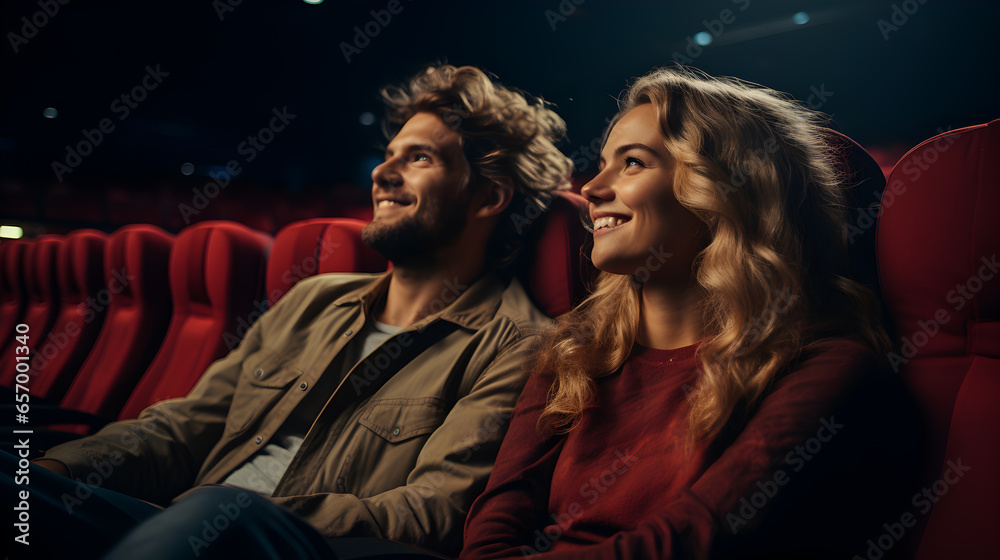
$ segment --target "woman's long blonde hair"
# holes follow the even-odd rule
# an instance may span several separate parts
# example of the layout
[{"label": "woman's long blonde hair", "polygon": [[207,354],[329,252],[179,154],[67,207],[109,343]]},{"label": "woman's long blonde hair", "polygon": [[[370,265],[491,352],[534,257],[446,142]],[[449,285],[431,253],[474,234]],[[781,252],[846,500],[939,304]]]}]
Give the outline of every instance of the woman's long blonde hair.
[{"label": "woman's long blonde hair", "polygon": [[[674,194],[679,202],[708,225],[710,242],[696,257],[692,271],[703,292],[703,325],[710,338],[697,350],[703,371],[689,396],[692,440],[715,438],[730,421],[741,421],[795,359],[806,342],[828,334],[856,333],[881,355],[890,343],[881,326],[879,307],[871,291],[847,277],[843,198],[844,180],[834,163],[835,153],[824,137],[817,114],[771,90],[733,79],[717,79],[687,68],[659,68],[638,79],[627,91],[608,129],[637,105],[649,103],[654,107],[666,149],[675,161]],[[572,430],[586,408],[594,404],[594,379],[618,371],[635,343],[640,317],[641,283],[634,277],[601,272],[591,295],[577,308],[558,319],[532,368],[554,378],[539,425],[543,434]]]}]

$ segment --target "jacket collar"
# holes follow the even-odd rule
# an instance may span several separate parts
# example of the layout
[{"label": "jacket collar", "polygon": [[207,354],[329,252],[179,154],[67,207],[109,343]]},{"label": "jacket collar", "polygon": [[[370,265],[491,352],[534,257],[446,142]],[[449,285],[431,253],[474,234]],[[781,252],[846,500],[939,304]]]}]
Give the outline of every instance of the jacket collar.
[{"label": "jacket collar", "polygon": [[[487,272],[470,286],[448,283],[442,291],[440,298],[430,304],[432,314],[410,326],[407,330],[420,329],[440,319],[471,330],[477,330],[493,319],[500,306],[502,295],[506,287],[503,281],[493,273]],[[373,278],[372,282],[346,293],[332,303],[337,306],[363,305],[367,316],[373,303],[386,294],[393,271],[389,271]]]}]

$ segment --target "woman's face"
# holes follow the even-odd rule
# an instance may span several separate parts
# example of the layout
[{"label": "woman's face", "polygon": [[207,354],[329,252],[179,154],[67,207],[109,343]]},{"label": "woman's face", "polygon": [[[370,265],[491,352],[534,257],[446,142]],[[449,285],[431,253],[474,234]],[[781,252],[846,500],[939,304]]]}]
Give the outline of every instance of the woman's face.
[{"label": "woman's face", "polygon": [[705,224],[676,200],[673,189],[675,162],[666,150],[653,105],[647,103],[638,106],[627,113],[615,124],[601,153],[599,174],[582,188],[582,193],[589,202],[589,212],[595,228],[592,258],[596,268],[612,273],[638,276],[645,281],[658,280],[688,283],[695,255],[704,247],[707,231]]}]

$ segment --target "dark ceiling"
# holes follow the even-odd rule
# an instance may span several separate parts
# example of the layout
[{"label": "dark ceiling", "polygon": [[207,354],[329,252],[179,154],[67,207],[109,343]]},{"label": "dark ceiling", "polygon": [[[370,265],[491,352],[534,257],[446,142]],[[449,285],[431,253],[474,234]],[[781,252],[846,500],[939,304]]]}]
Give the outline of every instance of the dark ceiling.
[{"label": "dark ceiling", "polygon": [[[122,173],[167,178],[180,175],[185,163],[192,164],[195,175],[205,175],[234,158],[244,163],[240,178],[287,189],[346,181],[365,189],[382,140],[378,127],[361,124],[362,113],[381,114],[377,93],[379,85],[399,81],[434,60],[481,66],[505,82],[552,101],[568,123],[569,137],[563,147],[568,155],[597,138],[629,79],[680,56],[711,74],[735,76],[770,86],[812,103],[833,117],[834,126],[865,145],[900,150],[944,130],[1000,118],[997,90],[1000,2],[927,0],[834,1],[804,0],[717,0],[698,2],[567,0],[494,2],[410,0],[336,1],[312,5],[300,1],[260,2],[230,0],[119,2],[4,1],[0,6],[3,30],[0,126],[0,178],[49,183],[56,180],[52,162],[67,163],[67,147],[95,138],[102,121],[110,130],[63,180],[73,182]],[[273,110],[285,108],[296,117],[250,162],[240,144],[270,122]],[[142,84],[148,68],[161,70],[160,81],[129,108],[120,97]],[[717,36],[705,47],[695,45],[690,38],[703,31]],[[809,13],[809,22],[798,26],[792,19],[797,12]],[[43,116],[47,107],[58,110],[57,119]]]}]

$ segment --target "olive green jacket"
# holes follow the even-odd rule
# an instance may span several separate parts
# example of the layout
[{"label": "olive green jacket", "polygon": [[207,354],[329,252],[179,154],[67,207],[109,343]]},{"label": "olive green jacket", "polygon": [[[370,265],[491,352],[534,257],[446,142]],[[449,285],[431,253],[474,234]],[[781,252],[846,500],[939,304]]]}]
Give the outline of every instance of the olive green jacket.
[{"label": "olive green jacket", "polygon": [[[429,309],[435,313],[395,335],[352,369],[317,417],[271,498],[303,517],[327,536],[370,536],[387,538],[450,554],[459,552],[464,521],[472,501],[485,488],[512,409],[527,377],[522,367],[539,338],[539,329],[550,320],[534,307],[516,279],[507,286],[487,275],[459,295],[459,287],[448,287]],[[384,294],[391,273],[380,275],[326,274],[303,280],[255,323],[236,350],[212,364],[187,397],[161,402],[145,410],[138,419],[113,423],[92,436],[54,447],[44,456],[65,463],[73,477],[149,501],[164,503],[199,485],[218,483],[264,446],[352,337],[361,331],[372,303]]]}]

